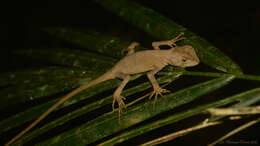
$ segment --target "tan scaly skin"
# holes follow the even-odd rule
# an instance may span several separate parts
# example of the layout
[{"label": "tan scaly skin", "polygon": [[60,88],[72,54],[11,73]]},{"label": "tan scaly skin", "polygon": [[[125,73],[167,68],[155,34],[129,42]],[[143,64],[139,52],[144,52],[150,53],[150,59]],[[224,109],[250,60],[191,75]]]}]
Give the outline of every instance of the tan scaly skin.
[{"label": "tan scaly skin", "polygon": [[[40,116],[31,124],[27,128],[22,131],[6,144],[7,146],[14,142],[39,123],[43,119],[60,105],[70,98],[82,91],[88,88],[107,80],[118,78],[123,80],[119,86],[113,94],[114,98],[112,106],[114,111],[114,105],[117,100],[118,105],[118,109],[119,119],[120,121],[120,114],[125,106],[123,101],[124,97],[121,96],[122,91],[130,79],[130,75],[148,71],[147,76],[150,81],[152,85],[154,90],[150,97],[150,98],[155,94],[155,102],[156,102],[158,94],[162,96],[162,93],[170,92],[169,91],[160,87],[155,78],[154,75],[162,69],[167,65],[177,66],[182,68],[198,65],[200,61],[199,60],[193,47],[189,45],[181,46],[177,46],[175,43],[186,38],[183,37],[183,32],[175,38],[171,40],[155,42],[152,43],[154,50],[148,50],[136,52],[135,53],[134,49],[138,44],[137,42],[133,42],[127,49],[128,50],[128,54],[118,62],[116,64],[114,67],[96,79],[84,85],[77,88],[62,98],[55,104],[46,111]],[[172,47],[167,50],[160,50],[159,46],[166,45]]]}]

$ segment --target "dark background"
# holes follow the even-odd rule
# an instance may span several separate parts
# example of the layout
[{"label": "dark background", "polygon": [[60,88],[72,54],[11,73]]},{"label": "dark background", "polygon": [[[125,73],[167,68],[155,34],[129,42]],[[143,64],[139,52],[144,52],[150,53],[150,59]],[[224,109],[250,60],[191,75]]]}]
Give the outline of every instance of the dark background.
[{"label": "dark background", "polygon": [[[102,8],[90,0],[82,1],[54,1],[50,2],[46,1],[33,1],[29,3],[22,1],[5,4],[1,5],[2,9],[0,42],[0,72],[12,71],[26,68],[40,64],[30,62],[22,60],[12,55],[11,50],[32,47],[37,47],[48,46],[49,42],[49,37],[42,33],[37,31],[40,27],[51,26],[60,26],[81,27],[113,34],[127,40],[135,40],[141,42],[145,46],[149,46],[154,39],[138,29],[125,22],[118,17]],[[145,6],[153,9],[206,39],[225,53],[237,63],[243,69],[244,73],[260,75],[260,56],[259,58],[260,50],[259,44],[260,40],[260,6],[257,2],[249,1],[203,1],[199,0],[195,1],[179,0],[134,0]],[[214,134],[214,130],[220,132],[221,130],[213,129],[195,133],[188,137],[177,140],[177,144],[201,144],[199,141],[207,141],[207,136]],[[257,125],[245,131],[237,140],[244,136],[244,140],[255,140],[260,137],[255,137],[254,131],[260,130]]]},{"label": "dark background", "polygon": [[[168,17],[192,31],[205,38],[214,45],[219,48],[229,56],[241,66],[245,72],[258,74],[260,70],[257,66],[259,59],[258,55],[260,51],[259,47],[260,17],[260,7],[258,3],[251,2],[227,1],[223,2],[213,1],[183,1],[165,0],[161,2],[154,0],[139,0],[138,3],[147,6]],[[22,2],[18,2],[1,5],[2,9],[1,28],[1,35],[0,54],[1,59],[5,58],[10,59],[9,54],[9,50],[16,49],[25,48],[29,46],[46,46],[46,38],[41,38],[42,36],[36,33],[31,33],[38,28],[45,26],[67,26],[91,28],[101,31],[106,31],[117,34],[121,37],[126,37],[132,40],[143,41],[152,41],[152,38],[147,38],[144,32],[140,31],[126,23],[116,16],[106,11],[94,3],[89,0],[84,1],[66,2],[65,1],[59,2],[41,2],[35,1],[28,3]],[[2,67],[1,70],[5,70],[4,68],[10,68],[11,61],[5,62],[4,60],[0,62]]]}]

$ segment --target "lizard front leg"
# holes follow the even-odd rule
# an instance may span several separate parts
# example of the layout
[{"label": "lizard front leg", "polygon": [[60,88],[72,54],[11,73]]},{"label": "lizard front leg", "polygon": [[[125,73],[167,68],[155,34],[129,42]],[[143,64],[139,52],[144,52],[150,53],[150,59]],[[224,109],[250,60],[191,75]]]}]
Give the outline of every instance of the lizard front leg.
[{"label": "lizard front leg", "polygon": [[131,54],[135,53],[135,52],[134,48],[140,44],[137,42],[132,42],[128,47],[127,49],[124,48],[121,52],[122,55],[126,49],[128,51],[127,55],[131,55]]},{"label": "lizard front leg", "polygon": [[112,105],[113,110],[114,112],[114,107],[116,100],[118,104],[118,109],[119,123],[120,121],[120,114],[122,113],[122,109],[127,107],[125,105],[125,104],[123,100],[126,99],[122,96],[121,95],[121,94],[123,90],[123,89],[129,81],[130,80],[130,76],[122,73],[116,73],[116,77],[121,78],[119,79],[123,79],[123,80],[114,93],[113,96],[114,97]]},{"label": "lizard front leg", "polygon": [[180,33],[177,37],[173,38],[174,39],[164,41],[152,42],[152,45],[155,50],[160,50],[160,48],[159,47],[163,45],[165,45],[175,48],[177,46],[176,43],[177,42],[181,40],[185,39],[185,37],[183,37],[184,33]]},{"label": "lizard front leg", "polygon": [[161,70],[161,68],[155,68],[154,70],[150,71],[147,75],[147,76],[150,81],[152,85],[154,90],[152,94],[151,94],[149,98],[150,100],[153,96],[154,94],[155,96],[155,97],[153,105],[154,106],[157,100],[158,94],[162,96],[163,96],[162,93],[164,93],[171,92],[167,90],[160,87],[154,76],[157,72]]}]

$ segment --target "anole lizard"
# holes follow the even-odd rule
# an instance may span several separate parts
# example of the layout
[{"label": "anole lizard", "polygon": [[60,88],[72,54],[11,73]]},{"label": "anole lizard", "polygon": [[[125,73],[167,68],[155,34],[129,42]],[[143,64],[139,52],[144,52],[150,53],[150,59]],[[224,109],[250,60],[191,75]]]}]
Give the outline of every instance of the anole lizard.
[{"label": "anole lizard", "polygon": [[[125,105],[123,101],[124,97],[121,96],[122,91],[130,79],[130,75],[148,71],[147,76],[150,81],[152,85],[154,90],[150,97],[150,98],[155,94],[155,102],[156,102],[158,94],[162,96],[162,93],[169,92],[169,91],[160,87],[155,78],[154,75],[167,65],[182,67],[189,67],[197,65],[200,62],[193,47],[189,45],[179,46],[175,44],[178,41],[185,39],[183,36],[185,34],[181,33],[176,37],[170,40],[165,41],[153,42],[152,45],[155,50],[148,50],[136,52],[135,53],[134,48],[139,44],[136,42],[131,43],[127,49],[128,51],[127,55],[118,62],[116,64],[114,67],[96,79],[88,83],[77,88],[62,98],[56,103],[52,106],[40,116],[31,124],[27,128],[22,131],[6,144],[6,146],[12,143],[22,136],[36,125],[43,119],[60,105],[81,91],[107,80],[118,78],[123,80],[119,86],[114,93],[113,96],[114,97],[112,106],[114,111],[114,105],[117,100],[118,106],[118,110],[119,118],[123,108],[125,108]],[[167,50],[160,50],[159,46],[166,45],[172,47]]]}]

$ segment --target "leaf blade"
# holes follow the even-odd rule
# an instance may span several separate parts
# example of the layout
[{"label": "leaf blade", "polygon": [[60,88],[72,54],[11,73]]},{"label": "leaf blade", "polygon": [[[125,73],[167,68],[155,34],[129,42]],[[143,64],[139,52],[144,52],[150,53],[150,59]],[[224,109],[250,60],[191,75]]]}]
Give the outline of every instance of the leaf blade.
[{"label": "leaf blade", "polygon": [[76,50],[65,48],[29,48],[31,49],[26,49],[18,50],[14,51],[15,54],[20,55],[36,60],[38,60],[57,65],[69,66],[78,67],[83,67],[90,70],[94,71],[98,70],[104,72],[111,68],[116,62],[118,60],[111,57],[106,56],[94,53],[92,53],[84,51]]},{"label": "leaf blade", "polygon": [[[125,114],[125,116],[121,117],[121,121],[122,121],[121,125],[115,124],[116,118],[117,120],[117,115],[113,113],[108,113],[101,116],[94,120],[87,123],[83,125],[78,128],[73,129],[58,136],[54,138],[47,140],[39,145],[45,145],[70,144],[78,144],[79,140],[81,145],[89,144],[97,140],[123,129],[140,122],[144,120],[152,117],[166,110],[168,110],[191,101],[202,95],[215,90],[227,84],[233,80],[233,76],[226,77],[217,79],[202,83],[166,96],[167,100],[167,104],[160,98],[157,103],[156,110],[152,110],[152,102],[148,102],[142,105],[137,106],[129,110]],[[177,95],[183,98],[178,100],[179,104],[176,104],[176,100],[174,100]],[[191,94],[191,91],[199,91],[195,94]],[[181,95],[185,94],[187,98],[186,99]],[[212,84],[211,88],[208,87],[209,84]],[[200,89],[203,88],[204,90]]]},{"label": "leaf blade", "polygon": [[184,42],[180,44],[185,44],[192,45],[195,49],[201,61],[206,64],[218,70],[231,73],[238,74],[242,74],[242,70],[238,65],[222,52],[217,48],[213,46],[207,41],[201,37],[198,36],[181,26],[169,19],[163,16],[151,9],[138,5],[137,3],[126,0],[116,0],[118,1],[110,0],[94,0],[99,4],[106,9],[114,13],[126,21],[143,30],[152,36],[160,40],[171,39],[177,36],[179,33],[184,32],[187,39],[183,41]]},{"label": "leaf blade", "polygon": [[[65,123],[66,122],[82,115],[82,114],[86,114],[86,113],[99,108],[106,105],[107,104],[111,104],[113,97],[112,95],[109,96],[104,98],[93,103],[87,105],[81,108],[71,112],[67,114],[60,118],[50,122],[36,130],[29,133],[20,139],[15,143],[13,144],[17,144],[20,145],[26,142],[43,133],[55,127]],[[123,95],[127,97],[128,96],[147,89],[147,88],[151,87],[151,84],[149,82],[145,82],[141,84],[131,88],[125,90],[122,94]],[[164,83],[171,82],[177,79],[182,75],[178,73],[170,76],[165,76],[158,78],[158,83]]]},{"label": "leaf blade", "polygon": [[140,135],[144,133],[169,124],[172,124],[183,119],[196,115],[210,108],[213,108],[225,105],[244,98],[244,97],[255,98],[260,98],[260,88],[256,88],[245,92],[244,93],[240,93],[226,98],[215,102],[203,105],[198,106],[192,109],[190,109],[186,111],[180,112],[176,114],[160,120],[150,123],[146,125],[143,125],[129,131],[127,131],[104,142],[98,145],[114,145],[122,142],[136,136]]}]

